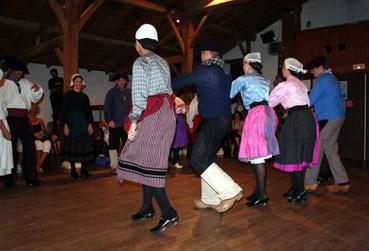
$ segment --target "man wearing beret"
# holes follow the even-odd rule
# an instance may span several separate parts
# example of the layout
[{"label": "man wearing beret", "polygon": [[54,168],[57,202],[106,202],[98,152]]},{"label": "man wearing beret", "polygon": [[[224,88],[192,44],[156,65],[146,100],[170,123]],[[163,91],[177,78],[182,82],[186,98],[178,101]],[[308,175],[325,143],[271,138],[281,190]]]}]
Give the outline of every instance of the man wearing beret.
[{"label": "man wearing beret", "polygon": [[313,87],[310,94],[310,104],[314,108],[320,129],[320,145],[319,160],[318,164],[315,168],[307,169],[305,177],[305,188],[308,190],[316,190],[318,185],[317,180],[318,174],[324,153],[326,156],[335,181],[335,184],[327,186],[328,192],[333,193],[341,192],[345,193],[349,192],[350,188],[349,179],[345,169],[340,159],[337,140],[345,119],[344,110],[344,105],[342,99],[339,83],[331,71],[325,67],[327,61],[325,57],[316,57],[307,66],[316,79],[315,85]]},{"label": "man wearing beret", "polygon": [[120,145],[120,140],[123,146],[127,139],[127,135],[123,127],[125,119],[126,120],[132,105],[131,102],[131,91],[126,88],[128,81],[128,76],[122,73],[118,73],[113,76],[113,81],[115,82],[115,86],[109,90],[105,97],[104,108],[104,116],[109,126],[109,153],[110,165],[114,174],[118,166],[118,157],[117,152]]},{"label": "man wearing beret", "polygon": [[[23,162],[22,166],[23,176],[26,182],[27,186],[34,187],[43,184],[43,181],[39,180],[36,165],[36,151],[32,131],[28,119],[28,111],[31,110],[31,103],[36,103],[43,97],[43,89],[38,85],[32,83],[22,77],[29,72],[28,71],[26,65],[17,58],[9,57],[6,61],[8,71],[4,85],[0,89],[0,95],[2,95],[4,99],[4,103],[8,113],[7,119],[9,126],[11,135],[13,152],[13,157],[14,163],[18,163],[16,154],[18,139],[21,141],[23,148]],[[8,188],[15,188],[16,184],[15,181],[16,175],[13,167],[12,174],[6,176],[5,183]]]},{"label": "man wearing beret", "polygon": [[201,176],[201,199],[194,199],[194,206],[199,209],[211,208],[215,209],[218,213],[223,213],[231,209],[234,204],[242,199],[242,189],[220,166],[215,163],[217,149],[223,139],[231,128],[231,108],[229,95],[231,86],[231,78],[227,75],[223,59],[219,55],[219,50],[218,45],[214,42],[209,42],[201,48],[201,58],[202,64],[194,69],[192,73],[180,77],[172,81],[172,85],[173,89],[180,89],[185,87],[194,86],[197,88],[198,105],[199,112],[203,120],[194,145],[192,151],[190,161],[195,170]]}]

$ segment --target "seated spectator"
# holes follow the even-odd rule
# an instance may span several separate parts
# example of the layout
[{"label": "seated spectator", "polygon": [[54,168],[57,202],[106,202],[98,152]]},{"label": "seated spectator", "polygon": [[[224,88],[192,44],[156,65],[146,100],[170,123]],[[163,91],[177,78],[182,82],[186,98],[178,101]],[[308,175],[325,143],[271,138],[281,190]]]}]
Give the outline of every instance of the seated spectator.
[{"label": "seated spectator", "polygon": [[36,152],[37,164],[37,171],[39,172],[43,172],[43,168],[42,166],[47,157],[50,152],[51,148],[51,143],[50,136],[48,135],[44,121],[36,116],[40,113],[40,109],[38,105],[33,103],[31,109],[29,113],[29,119],[31,123],[33,132],[33,134],[35,141]]}]

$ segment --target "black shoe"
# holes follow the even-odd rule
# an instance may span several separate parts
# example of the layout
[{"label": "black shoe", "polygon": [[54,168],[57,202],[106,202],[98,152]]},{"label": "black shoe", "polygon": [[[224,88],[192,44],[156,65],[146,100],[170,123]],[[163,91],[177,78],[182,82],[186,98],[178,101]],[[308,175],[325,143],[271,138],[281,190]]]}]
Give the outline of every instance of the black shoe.
[{"label": "black shoe", "polygon": [[12,182],[6,182],[5,185],[7,189],[15,189],[16,188],[16,184],[13,180]]},{"label": "black shoe", "polygon": [[144,220],[149,221],[153,218],[154,214],[154,212],[150,213],[146,213],[144,214],[139,211],[137,213],[131,216],[132,221],[136,222]]},{"label": "black shoe", "polygon": [[85,171],[82,175],[81,173],[81,178],[89,178],[93,176],[93,175],[86,171],[86,173]]},{"label": "black shoe", "polygon": [[29,187],[37,187],[41,186],[45,184],[45,181],[38,179],[34,180],[33,180],[29,182],[26,182],[26,185]]},{"label": "black shoe", "polygon": [[165,231],[170,225],[174,225],[178,224],[179,220],[179,218],[180,217],[176,216],[171,219],[165,219],[161,217],[159,222],[157,226],[151,229],[150,231],[154,233],[159,233]]},{"label": "black shoe", "polygon": [[293,188],[291,187],[288,191],[283,194],[284,199],[285,198],[289,198],[292,197],[293,193]]},{"label": "black shoe", "polygon": [[318,184],[325,185],[330,183],[331,181],[331,177],[326,177],[318,176],[317,180],[318,182]]},{"label": "black shoe", "polygon": [[80,180],[81,178],[81,176],[76,173],[72,173],[71,176],[72,179],[75,180]]},{"label": "black shoe", "polygon": [[246,203],[246,206],[250,208],[255,208],[261,206],[267,206],[267,204],[269,200],[269,198],[261,199],[257,199],[256,196],[252,200]]},{"label": "black shoe", "polygon": [[256,193],[255,192],[251,193],[248,197],[247,195],[246,200],[248,200],[249,201],[254,199],[255,196],[256,198]]},{"label": "black shoe", "polygon": [[293,194],[292,196],[288,198],[288,202],[297,203],[303,202],[303,201],[307,200],[308,196],[308,194],[306,190],[304,190],[304,191],[297,195]]}]

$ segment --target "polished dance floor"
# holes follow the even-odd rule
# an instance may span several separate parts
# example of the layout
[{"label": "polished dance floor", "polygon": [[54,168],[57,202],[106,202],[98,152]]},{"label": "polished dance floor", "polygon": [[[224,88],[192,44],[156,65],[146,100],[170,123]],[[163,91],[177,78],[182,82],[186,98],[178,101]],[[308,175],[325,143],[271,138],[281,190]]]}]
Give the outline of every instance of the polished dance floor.
[{"label": "polished dance floor", "polygon": [[[345,162],[351,179],[352,191],[346,195],[327,194],[324,186],[320,186],[316,192],[311,194],[307,202],[300,204],[290,204],[281,196],[290,186],[289,175],[268,168],[268,192],[270,199],[268,207],[253,209],[246,208],[244,199],[228,212],[221,215],[212,210],[193,210],[193,198],[200,197],[200,181],[191,168],[171,169],[167,182],[167,190],[172,204],[177,210],[180,216],[180,223],[167,229],[163,234],[152,234],[148,230],[157,224],[160,215],[155,216],[153,221],[134,223],[130,221],[130,215],[136,212],[140,205],[141,197],[141,186],[131,183],[118,184],[108,169],[97,169],[93,171],[94,177],[77,182],[72,182],[67,173],[61,170],[46,171],[41,177],[48,183],[40,188],[27,188],[19,181],[16,190],[8,190],[0,185],[0,250],[187,250],[336,250],[369,250],[369,170],[360,162]],[[250,167],[230,159],[219,159],[218,163],[243,187],[245,196],[253,191],[254,178]]]}]

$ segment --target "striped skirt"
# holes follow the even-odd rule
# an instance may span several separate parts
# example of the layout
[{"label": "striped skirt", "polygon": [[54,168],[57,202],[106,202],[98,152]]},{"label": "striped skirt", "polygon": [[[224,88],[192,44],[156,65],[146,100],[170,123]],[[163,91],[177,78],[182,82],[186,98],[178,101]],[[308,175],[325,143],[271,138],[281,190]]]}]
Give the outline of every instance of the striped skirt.
[{"label": "striped skirt", "polygon": [[278,121],[274,110],[267,105],[259,105],[254,107],[249,111],[244,123],[241,140],[239,154],[239,160],[243,162],[247,162],[256,159],[268,157],[279,154],[279,149],[277,139],[275,135],[277,125]]},{"label": "striped skirt", "polygon": [[307,106],[296,106],[289,109],[288,114],[283,125],[280,133],[278,139],[280,150],[280,155],[276,156],[274,166],[275,168],[285,172],[302,171],[306,167],[310,168],[317,164],[319,152],[319,128],[314,115]]},{"label": "striped skirt", "polygon": [[165,99],[161,107],[157,112],[145,117],[142,121],[137,124],[137,133],[136,138],[132,141],[128,139],[125,144],[119,158],[119,167],[117,173],[117,179],[121,182],[126,180],[154,187],[165,187],[165,182],[167,174],[168,164],[168,158],[171,145],[173,141],[176,125],[176,120],[175,115],[167,99]]}]

